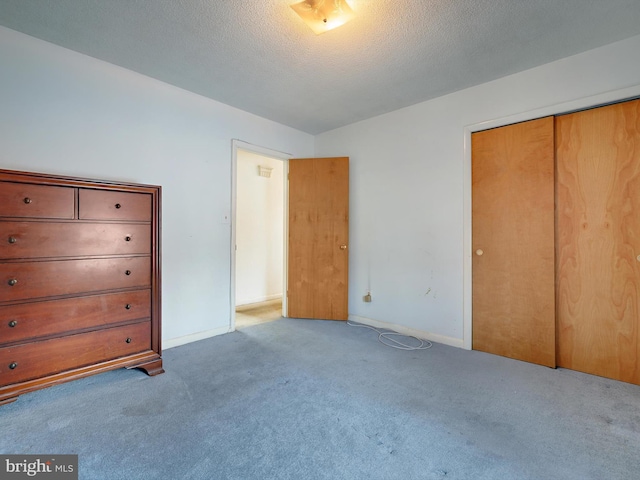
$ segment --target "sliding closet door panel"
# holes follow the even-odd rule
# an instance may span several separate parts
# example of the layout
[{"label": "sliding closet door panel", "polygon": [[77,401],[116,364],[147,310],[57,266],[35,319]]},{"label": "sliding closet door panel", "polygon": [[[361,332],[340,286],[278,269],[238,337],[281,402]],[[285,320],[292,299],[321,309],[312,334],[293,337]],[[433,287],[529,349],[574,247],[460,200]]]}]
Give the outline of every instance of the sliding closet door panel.
[{"label": "sliding closet door panel", "polygon": [[558,201],[557,222],[557,238],[558,366],[633,383],[640,384],[639,344],[640,254],[640,101],[633,101],[557,117],[556,125]]},{"label": "sliding closet door panel", "polygon": [[472,134],[472,267],[473,349],[548,366],[555,367],[554,216],[554,119],[550,117]]}]

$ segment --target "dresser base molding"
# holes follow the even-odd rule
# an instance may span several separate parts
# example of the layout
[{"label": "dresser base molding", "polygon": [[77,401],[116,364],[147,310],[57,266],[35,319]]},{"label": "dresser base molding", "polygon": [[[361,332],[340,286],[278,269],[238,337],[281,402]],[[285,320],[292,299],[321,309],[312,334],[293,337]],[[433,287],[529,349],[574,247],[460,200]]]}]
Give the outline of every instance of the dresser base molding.
[{"label": "dresser base molding", "polygon": [[10,403],[16,400],[19,395],[75,380],[100,373],[124,367],[130,369],[139,368],[149,375],[153,376],[164,372],[162,365],[162,360],[158,354],[152,351],[149,351],[95,364],[66,371],[48,376],[0,387],[0,405]]},{"label": "dresser base molding", "polygon": [[8,397],[1,400],[0,401],[0,406],[15,402],[16,401],[18,397],[16,396],[12,397]]}]

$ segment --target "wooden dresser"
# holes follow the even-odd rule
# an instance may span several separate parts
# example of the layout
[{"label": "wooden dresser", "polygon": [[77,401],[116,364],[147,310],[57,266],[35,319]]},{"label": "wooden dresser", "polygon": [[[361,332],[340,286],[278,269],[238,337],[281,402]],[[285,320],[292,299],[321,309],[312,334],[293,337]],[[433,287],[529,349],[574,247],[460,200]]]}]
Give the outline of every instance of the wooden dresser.
[{"label": "wooden dresser", "polygon": [[150,375],[162,374],[160,291],[160,187],[0,170],[0,404],[11,402],[24,393],[119,367],[140,368]]}]

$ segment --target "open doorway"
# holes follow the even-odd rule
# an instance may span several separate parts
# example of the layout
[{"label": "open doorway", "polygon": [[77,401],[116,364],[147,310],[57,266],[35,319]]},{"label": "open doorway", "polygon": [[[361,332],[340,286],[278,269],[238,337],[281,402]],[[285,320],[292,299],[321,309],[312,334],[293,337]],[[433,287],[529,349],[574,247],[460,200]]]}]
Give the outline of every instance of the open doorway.
[{"label": "open doorway", "polygon": [[283,316],[283,300],[285,289],[285,237],[286,191],[285,187],[286,165],[286,158],[272,156],[252,146],[240,144],[234,150],[235,154],[234,265],[234,272],[232,302],[232,329],[242,328],[279,319]]}]

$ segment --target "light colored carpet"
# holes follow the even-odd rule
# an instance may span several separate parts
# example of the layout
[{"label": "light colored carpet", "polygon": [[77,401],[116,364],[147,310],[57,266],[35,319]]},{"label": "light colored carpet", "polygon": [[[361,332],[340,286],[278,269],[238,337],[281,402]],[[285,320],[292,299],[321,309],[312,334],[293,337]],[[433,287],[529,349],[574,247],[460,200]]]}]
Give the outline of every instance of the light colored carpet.
[{"label": "light colored carpet", "polygon": [[425,351],[399,351],[380,344],[374,331],[346,326],[344,322],[281,319],[168,350],[164,354],[166,373],[155,377],[121,369],[29,394],[0,409],[0,452],[22,454],[78,453],[80,479],[302,480],[328,479],[527,480],[627,480],[638,478],[640,460],[640,387],[566,370],[556,370],[477,352],[471,352],[437,344]]}]

